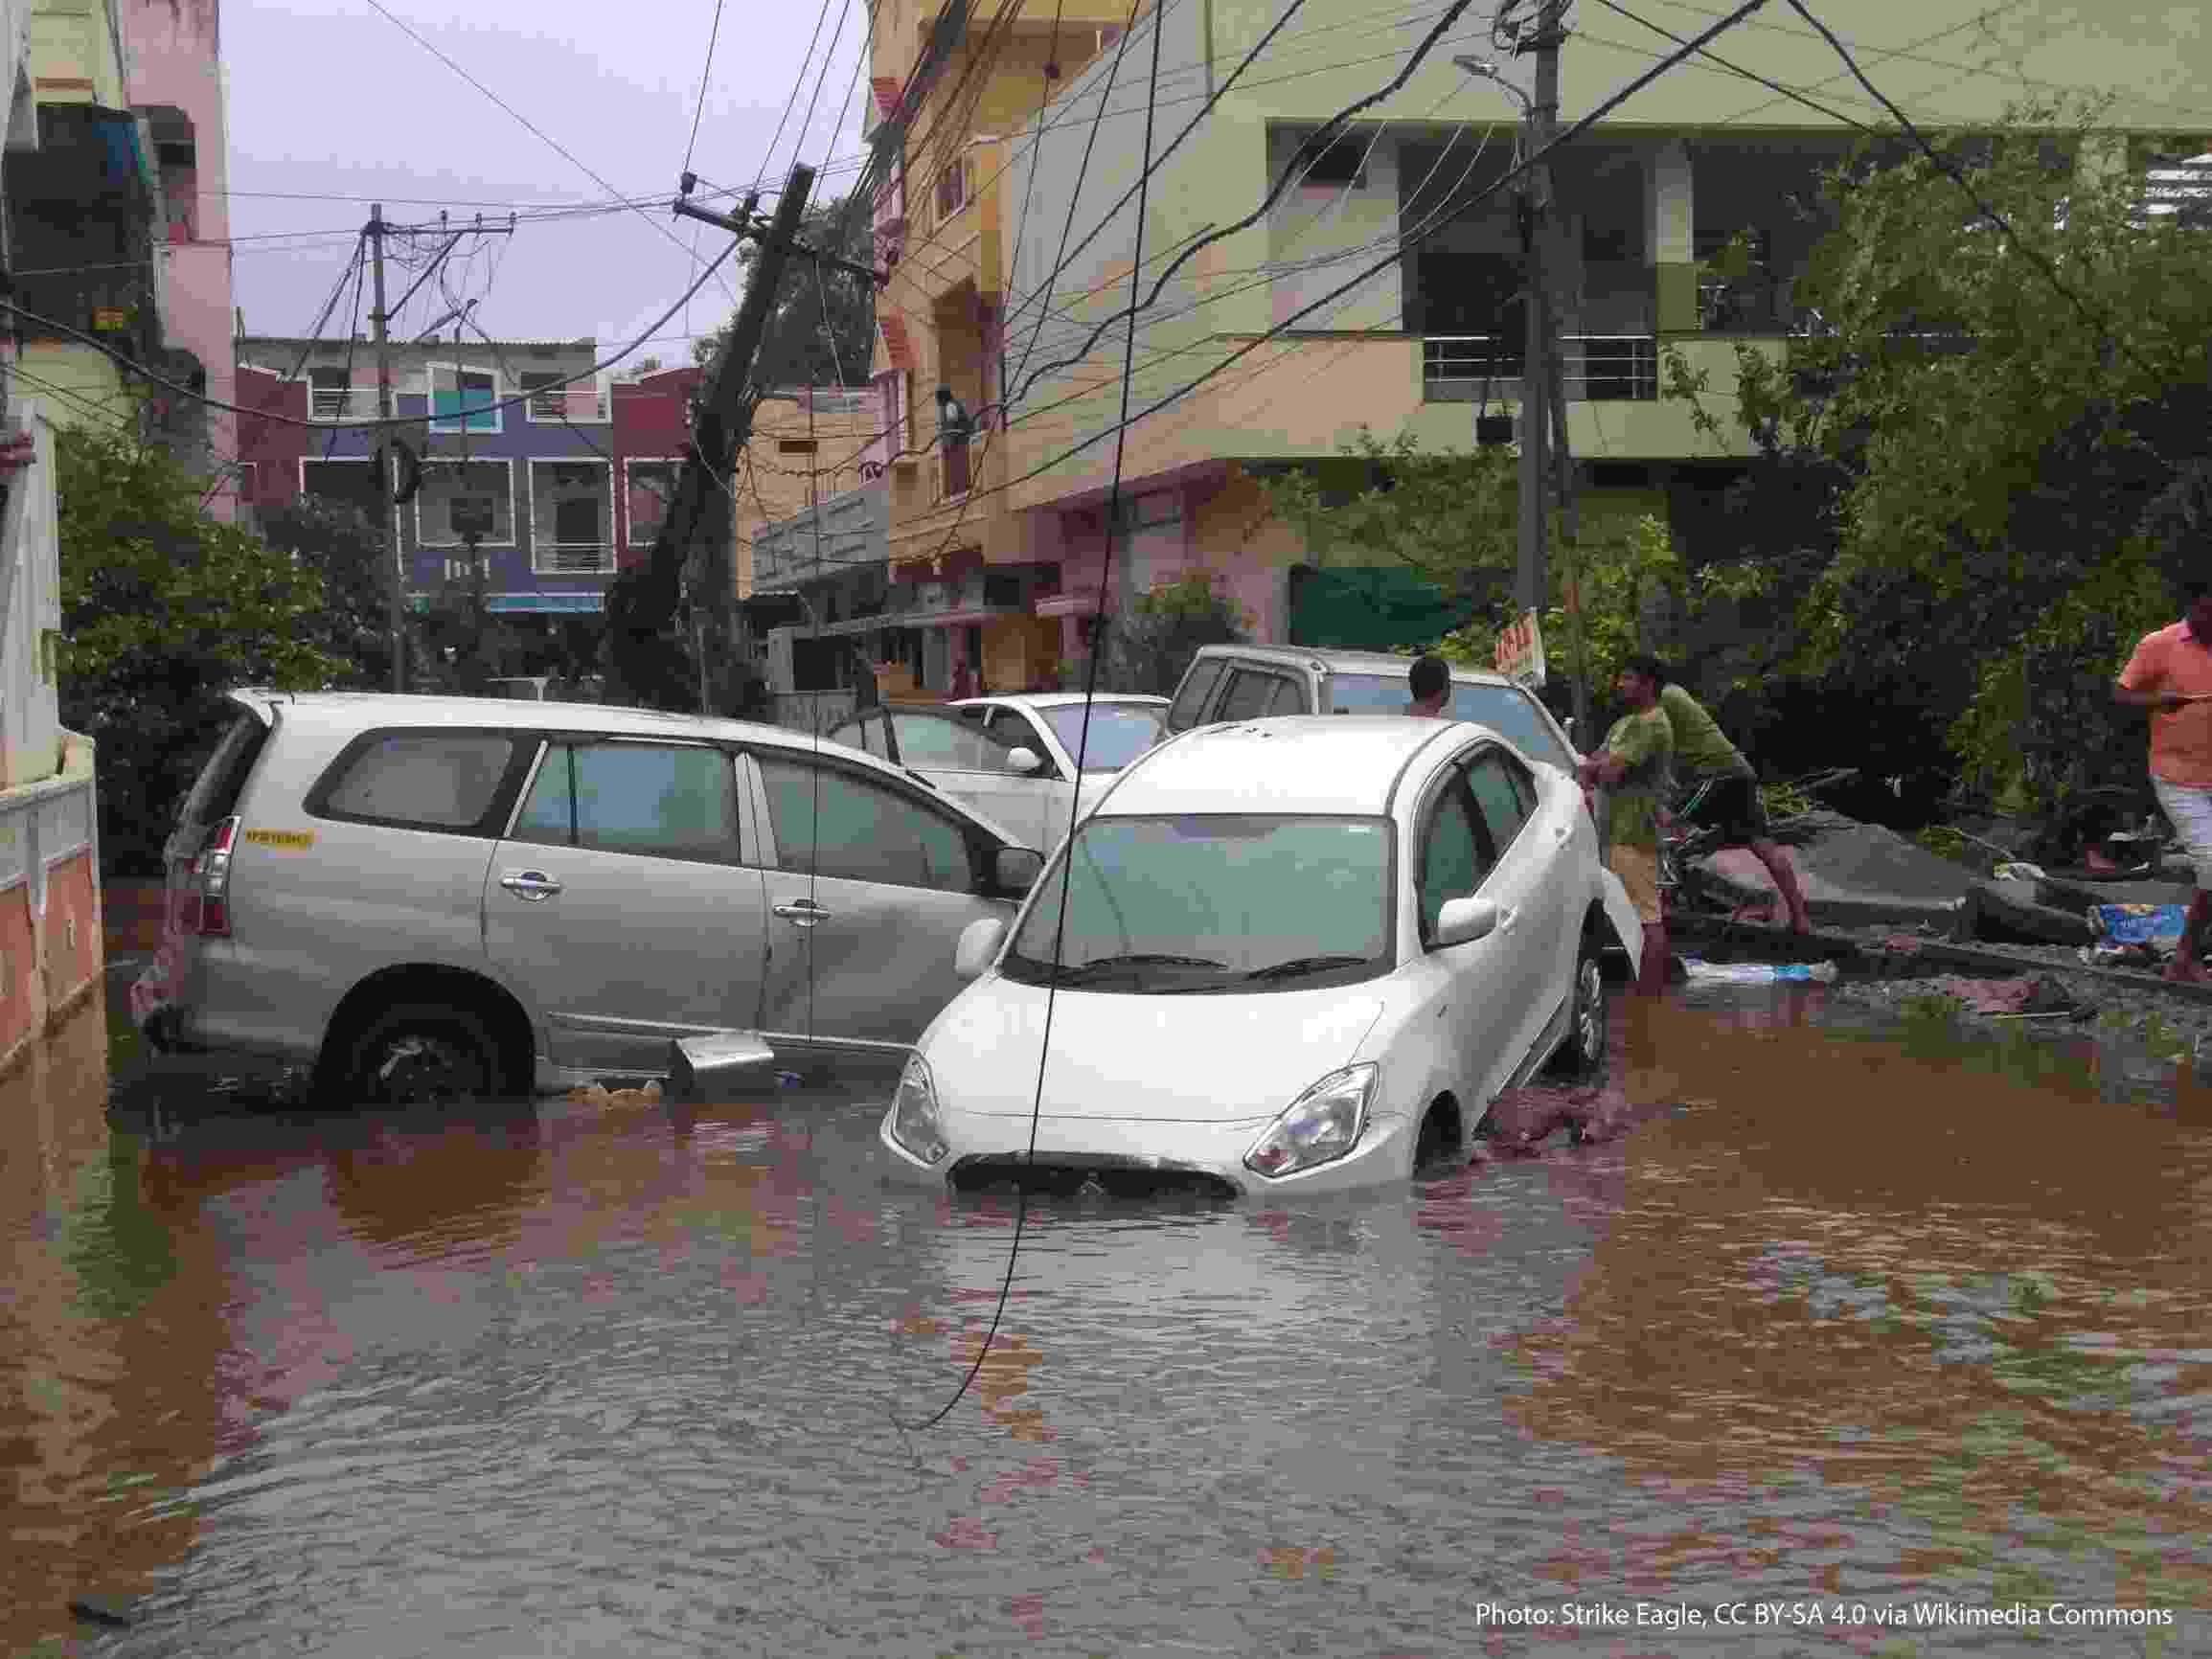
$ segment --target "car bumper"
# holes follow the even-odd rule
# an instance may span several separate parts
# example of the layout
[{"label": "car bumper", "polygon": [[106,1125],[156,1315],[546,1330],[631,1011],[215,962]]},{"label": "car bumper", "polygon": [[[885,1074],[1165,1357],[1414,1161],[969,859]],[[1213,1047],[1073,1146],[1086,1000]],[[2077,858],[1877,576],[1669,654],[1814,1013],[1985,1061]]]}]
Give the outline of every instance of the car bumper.
[{"label": "car bumper", "polygon": [[1031,1159],[1031,1118],[943,1111],[939,1127],[950,1149],[933,1164],[925,1164],[894,1139],[887,1111],[878,1132],[895,1175],[939,1187],[1014,1178],[1015,1171],[1032,1166],[1048,1184],[1078,1186],[1090,1179],[1112,1190],[1145,1185],[1147,1177],[1162,1186],[1199,1184],[1223,1195],[1254,1199],[1341,1191],[1403,1178],[1411,1169],[1411,1126],[1402,1116],[1372,1117],[1356,1147],[1342,1158],[1279,1178],[1265,1177],[1244,1167],[1243,1156],[1274,1120],[1266,1116],[1225,1124],[1120,1119],[1044,1117],[1035,1120],[1035,1159]]}]

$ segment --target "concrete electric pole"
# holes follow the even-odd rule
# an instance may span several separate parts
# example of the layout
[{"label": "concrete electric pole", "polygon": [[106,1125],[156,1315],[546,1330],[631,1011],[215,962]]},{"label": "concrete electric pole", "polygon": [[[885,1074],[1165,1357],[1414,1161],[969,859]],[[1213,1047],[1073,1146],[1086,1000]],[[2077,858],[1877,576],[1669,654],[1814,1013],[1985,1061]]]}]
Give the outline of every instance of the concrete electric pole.
[{"label": "concrete electric pole", "polygon": [[1548,595],[1546,503],[1552,418],[1549,406],[1556,384],[1553,358],[1556,352],[1545,256],[1551,229],[1552,191],[1546,149],[1553,140],[1559,104],[1559,55],[1565,0],[1538,0],[1539,13],[1534,35],[1516,49],[1535,51],[1535,91],[1528,112],[1526,330],[1518,496],[1519,514],[1518,582],[1521,608],[1543,610]]}]

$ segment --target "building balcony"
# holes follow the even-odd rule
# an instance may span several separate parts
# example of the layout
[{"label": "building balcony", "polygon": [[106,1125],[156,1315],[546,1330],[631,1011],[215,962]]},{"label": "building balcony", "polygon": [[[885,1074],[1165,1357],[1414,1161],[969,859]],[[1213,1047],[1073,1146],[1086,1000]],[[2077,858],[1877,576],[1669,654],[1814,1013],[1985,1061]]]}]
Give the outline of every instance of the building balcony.
[{"label": "building balcony", "polygon": [[925,188],[917,176],[912,223],[899,269],[918,288],[924,306],[939,301],[964,285],[971,286],[978,297],[994,301],[1003,290],[1000,174],[1005,163],[1006,142],[992,139],[970,140],[956,156],[944,160],[940,151],[930,157],[937,170]]},{"label": "building balcony", "polygon": [[[1425,402],[1465,402],[1517,396],[1523,366],[1522,341],[1497,334],[1426,336],[1423,342],[1423,396]],[[1649,401],[1658,398],[1657,338],[1648,334],[1561,336],[1562,382],[1568,401]]]},{"label": "building balcony", "polygon": [[615,550],[612,543],[571,543],[534,544],[532,561],[534,575],[580,576],[613,574],[616,569]]}]

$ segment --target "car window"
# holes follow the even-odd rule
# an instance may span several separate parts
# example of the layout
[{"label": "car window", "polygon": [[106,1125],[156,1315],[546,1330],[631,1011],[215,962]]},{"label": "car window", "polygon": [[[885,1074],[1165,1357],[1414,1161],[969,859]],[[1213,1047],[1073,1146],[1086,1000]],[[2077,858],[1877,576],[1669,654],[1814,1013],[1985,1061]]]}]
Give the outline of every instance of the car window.
[{"label": "car window", "polygon": [[896,711],[890,716],[898,748],[897,761],[902,765],[918,768],[999,773],[1011,773],[1014,769],[1007,759],[1008,744],[956,717],[935,712]]},{"label": "car window", "polygon": [[177,823],[188,829],[210,826],[232,813],[247,778],[267,739],[269,728],[252,711],[238,712],[202,767],[193,788],[180,807]]},{"label": "car window", "polygon": [[1008,971],[1034,984],[1077,971],[1098,974],[1081,981],[1101,990],[1150,993],[1307,988],[1333,975],[1347,983],[1388,969],[1391,958],[1391,832],[1386,820],[1367,818],[1245,814],[1086,819],[1045,881],[1013,943]]},{"label": "car window", "polygon": [[1086,731],[1084,722],[1085,709],[1082,703],[1057,705],[1042,712],[1068,755],[1081,757],[1081,768],[1086,773],[1119,771],[1153,746],[1162,735],[1164,710],[1157,705],[1092,703]]},{"label": "car window", "polygon": [[734,862],[741,857],[731,759],[713,748],[638,743],[554,744],[545,756],[510,839],[695,861]]},{"label": "car window", "polygon": [[992,713],[986,729],[990,737],[1009,748],[1025,745],[1042,756],[1045,752],[1027,716],[1016,710],[1002,707]]},{"label": "car window", "polygon": [[886,757],[881,714],[871,714],[842,722],[827,733],[828,740],[854,747],[879,758]]},{"label": "car window", "polygon": [[518,747],[510,734],[436,731],[383,733],[350,747],[305,803],[314,815],[435,830],[481,830]]},{"label": "car window", "polygon": [[1422,839],[1418,887],[1420,933],[1425,943],[1433,940],[1442,906],[1448,899],[1473,895],[1493,863],[1487,830],[1461,777],[1455,776],[1445,784],[1432,807]]},{"label": "car window", "polygon": [[1193,664],[1176,692],[1167,716],[1167,729],[1175,732],[1186,730],[1198,722],[1209,697],[1227,666],[1224,658],[1200,658]]},{"label": "car window", "polygon": [[1576,760],[1555,732],[1547,716],[1528,691],[1512,685],[1456,684],[1451,704],[1451,718],[1477,722],[1490,727],[1532,759],[1572,771]]},{"label": "car window", "polygon": [[1467,769],[1468,786],[1489,830],[1492,845],[1501,856],[1516,837],[1529,815],[1515,776],[1524,773],[1518,762],[1494,747],[1478,754]]},{"label": "car window", "polygon": [[963,828],[924,803],[843,768],[780,755],[756,756],[765,788],[780,869],[822,875],[946,891],[969,891],[976,885],[976,874]]},{"label": "car window", "polygon": [[1221,703],[1219,717],[1223,722],[1302,712],[1302,699],[1295,682],[1284,676],[1251,670],[1239,670],[1232,679]]}]

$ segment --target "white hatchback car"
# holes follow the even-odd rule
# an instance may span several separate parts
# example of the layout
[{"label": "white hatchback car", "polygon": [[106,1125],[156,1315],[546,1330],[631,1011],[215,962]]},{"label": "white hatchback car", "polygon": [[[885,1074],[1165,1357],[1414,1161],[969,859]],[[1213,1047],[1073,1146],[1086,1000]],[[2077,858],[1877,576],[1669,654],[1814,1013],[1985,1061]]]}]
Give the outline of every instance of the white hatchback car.
[{"label": "white hatchback car", "polygon": [[1065,836],[1073,815],[1088,811],[1122,768],[1148,750],[1164,734],[1168,698],[1113,693],[1088,699],[1081,693],[990,695],[946,704],[890,704],[863,711],[831,729],[829,739],[904,766],[948,795],[1015,832],[1027,845],[1048,850]]},{"label": "white hatchback car", "polygon": [[965,1186],[1022,1176],[1069,1186],[1167,1176],[1228,1194],[1324,1190],[1395,1177],[1463,1152],[1494,1098],[1558,1055],[1584,1069],[1603,1058],[1606,1007],[1599,954],[1610,932],[1593,829],[1575,782],[1478,725],[1390,716],[1286,716],[1202,728],[1165,742],[1126,770],[1038,881],[1012,928],[996,919],[971,925],[960,943],[961,972],[977,977],[924,1032],[881,1124],[880,1138],[902,1173]]}]

